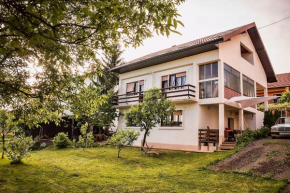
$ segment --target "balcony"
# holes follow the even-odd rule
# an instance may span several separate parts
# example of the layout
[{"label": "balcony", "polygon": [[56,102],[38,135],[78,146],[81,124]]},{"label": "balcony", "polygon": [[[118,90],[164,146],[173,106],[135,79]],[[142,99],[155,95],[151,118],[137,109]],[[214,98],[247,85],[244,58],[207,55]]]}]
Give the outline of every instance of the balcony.
[{"label": "balcony", "polygon": [[[187,84],[187,85],[169,87],[160,89],[165,97],[166,98],[170,98],[174,102],[192,101],[196,101],[195,92],[195,86]],[[138,103],[143,101],[143,98],[144,92],[136,92],[132,93],[133,92],[125,94],[119,95],[114,96],[113,104],[117,106],[129,106],[138,104]]]}]

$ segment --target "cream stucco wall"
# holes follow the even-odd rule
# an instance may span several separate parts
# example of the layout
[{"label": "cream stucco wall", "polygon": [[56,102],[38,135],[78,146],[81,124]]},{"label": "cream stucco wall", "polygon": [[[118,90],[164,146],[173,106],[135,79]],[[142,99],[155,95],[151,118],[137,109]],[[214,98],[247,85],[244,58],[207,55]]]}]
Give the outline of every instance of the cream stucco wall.
[{"label": "cream stucco wall", "polygon": [[[231,40],[224,42],[219,44],[219,56],[220,60],[227,64],[248,77],[261,85],[266,88],[267,86],[267,80],[265,72],[252,42],[247,32],[243,34],[237,35],[231,38]],[[253,52],[253,55],[254,65],[248,62],[248,61],[241,57],[240,48],[241,43],[245,46],[251,51]]]}]

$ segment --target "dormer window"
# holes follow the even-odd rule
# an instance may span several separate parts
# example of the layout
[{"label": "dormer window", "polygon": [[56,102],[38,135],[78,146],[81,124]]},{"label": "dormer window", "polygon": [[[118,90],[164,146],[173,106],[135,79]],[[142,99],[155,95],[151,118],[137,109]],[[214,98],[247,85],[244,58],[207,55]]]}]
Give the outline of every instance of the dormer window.
[{"label": "dormer window", "polygon": [[254,65],[253,52],[251,51],[242,44],[240,45],[241,57],[253,65]]}]

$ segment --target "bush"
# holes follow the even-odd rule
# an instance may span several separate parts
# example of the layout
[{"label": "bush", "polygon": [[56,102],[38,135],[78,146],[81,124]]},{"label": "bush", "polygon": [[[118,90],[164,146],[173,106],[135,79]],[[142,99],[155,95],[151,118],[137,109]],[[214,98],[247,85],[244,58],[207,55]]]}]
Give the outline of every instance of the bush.
[{"label": "bush", "polygon": [[269,136],[270,130],[268,127],[264,126],[257,130],[246,129],[241,135],[237,135],[236,138],[236,148],[239,149],[244,147],[256,140],[258,139],[265,138]]},{"label": "bush", "polygon": [[88,148],[95,147],[96,145],[96,143],[94,141],[94,137],[92,132],[89,132],[85,135],[87,135],[87,139],[81,135],[79,136],[79,140],[78,142],[74,142],[75,144],[75,148],[81,147],[82,148]]},{"label": "bush", "polygon": [[16,163],[20,163],[23,158],[26,157],[30,156],[29,151],[29,146],[30,148],[33,144],[33,142],[32,137],[18,136],[20,137],[15,137],[10,140],[7,144],[6,150],[6,154],[8,158],[8,159],[12,160],[11,163],[16,164]]},{"label": "bush", "polygon": [[45,143],[41,143],[41,140],[39,136],[38,136],[34,138],[33,143],[33,144],[29,149],[33,151],[37,150],[42,149],[47,146],[46,145]]},{"label": "bush", "polygon": [[71,143],[71,142],[68,137],[68,134],[61,132],[59,133],[58,134],[58,135],[54,137],[53,142],[54,146],[58,148],[59,149],[68,147]]},{"label": "bush", "polygon": [[136,130],[127,130],[119,129],[111,138],[108,142],[108,143],[117,147],[118,151],[118,158],[120,158],[120,153],[122,149],[126,146],[131,146],[136,139],[137,139],[140,134],[141,133],[134,131]]}]

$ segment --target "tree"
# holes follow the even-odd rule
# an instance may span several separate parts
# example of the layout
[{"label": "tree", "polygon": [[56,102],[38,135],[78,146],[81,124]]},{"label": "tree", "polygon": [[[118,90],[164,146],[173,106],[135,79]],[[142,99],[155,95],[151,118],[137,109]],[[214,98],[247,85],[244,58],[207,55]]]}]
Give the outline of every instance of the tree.
[{"label": "tree", "polygon": [[[39,99],[30,98],[25,100],[20,100],[18,98],[13,100],[14,103],[4,108],[0,108],[0,126],[2,138],[2,158],[4,158],[4,154],[6,149],[5,146],[5,137],[10,134],[14,137],[16,137],[11,133],[23,135],[26,128],[27,129],[31,129],[35,127],[40,127],[40,123],[45,123],[54,122],[58,125],[61,120],[61,116],[58,110],[58,105],[55,100],[47,101],[42,101]],[[13,110],[6,110],[11,109]]]},{"label": "tree", "polygon": [[132,146],[135,140],[137,140],[137,139],[140,134],[141,133],[134,131],[136,130],[129,130],[119,129],[111,138],[108,142],[108,143],[117,147],[118,151],[118,158],[120,158],[120,153],[122,149],[126,146]]},{"label": "tree", "polygon": [[[32,0],[1,0],[0,5],[1,14],[0,20],[0,98],[7,103],[12,103],[11,99],[16,97],[25,98],[38,98],[49,99],[48,95],[52,94],[57,95],[69,84],[70,79],[80,75],[80,68],[87,64],[99,64],[97,52],[101,50],[105,52],[111,49],[115,44],[120,42],[126,46],[131,45],[135,47],[141,45],[143,40],[152,36],[153,32],[168,36],[171,32],[178,33],[176,30],[179,25],[184,25],[177,19],[179,16],[176,6],[185,1],[183,0],[125,0],[95,1],[89,0],[85,1],[47,0],[38,1]],[[36,79],[31,84],[31,78]]]},{"label": "tree", "polygon": [[158,124],[163,120],[167,119],[175,110],[175,106],[171,104],[171,101],[165,98],[162,94],[161,90],[157,88],[154,88],[150,89],[145,92],[143,102],[141,102],[136,106],[131,106],[128,113],[124,114],[127,121],[127,126],[128,126],[132,123],[136,125],[140,126],[141,131],[145,130],[144,134],[143,139],[143,146],[145,145],[146,141],[146,136],[149,136],[150,130]]},{"label": "tree", "polygon": [[116,109],[113,105],[112,101],[114,96],[112,89],[106,94],[102,93],[103,89],[99,86],[94,84],[94,82],[90,82],[89,85],[85,84],[85,77],[77,79],[72,83],[72,91],[68,92],[67,101],[67,109],[73,113],[73,118],[75,118],[81,126],[82,139],[84,140],[85,147],[87,147],[87,141],[90,136],[89,130],[91,127],[96,125],[99,126],[111,125],[116,117],[117,116]]},{"label": "tree", "polygon": [[118,84],[119,78],[118,74],[114,72],[112,72],[109,70],[119,65],[121,65],[124,63],[122,57],[121,59],[121,54],[124,52],[121,49],[120,45],[117,44],[113,46],[112,50],[108,51],[104,53],[104,58],[102,58],[103,67],[103,71],[102,76],[99,76],[99,79],[100,83],[103,87],[105,92],[106,92],[111,89],[115,89],[113,88]]},{"label": "tree", "polygon": [[285,103],[290,104],[290,91],[287,91],[283,92],[283,93],[281,97],[278,102],[281,103]]}]

